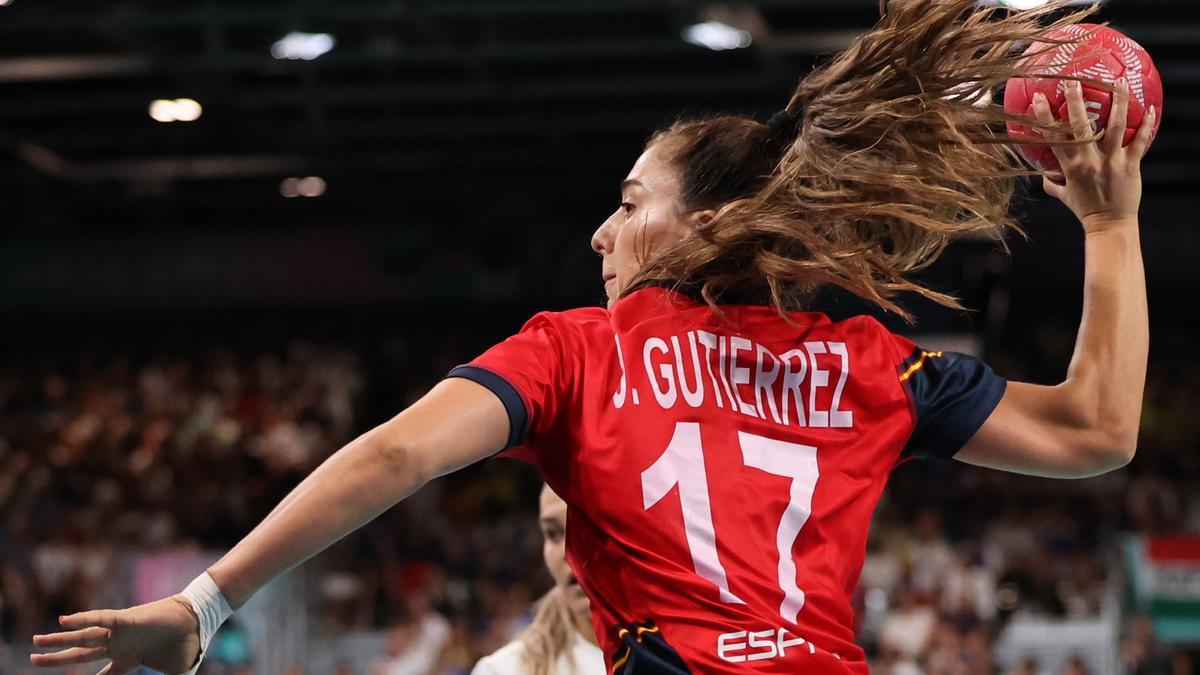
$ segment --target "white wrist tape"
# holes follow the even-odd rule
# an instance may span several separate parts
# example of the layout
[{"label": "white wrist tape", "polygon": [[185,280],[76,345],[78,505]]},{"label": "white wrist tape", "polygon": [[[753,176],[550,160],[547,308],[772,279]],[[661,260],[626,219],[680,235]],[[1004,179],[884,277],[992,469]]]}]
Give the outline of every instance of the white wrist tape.
[{"label": "white wrist tape", "polygon": [[233,611],[228,602],[208,573],[205,572],[192,581],[181,593],[190,603],[199,623],[200,653],[195,664],[185,675],[194,675],[199,668],[211,640],[218,629],[231,615]]}]

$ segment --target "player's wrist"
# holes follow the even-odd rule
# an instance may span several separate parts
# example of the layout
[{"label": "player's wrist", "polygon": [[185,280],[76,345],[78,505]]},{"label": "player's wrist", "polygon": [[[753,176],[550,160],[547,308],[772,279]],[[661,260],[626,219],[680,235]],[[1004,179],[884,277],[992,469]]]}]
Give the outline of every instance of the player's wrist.
[{"label": "player's wrist", "polygon": [[199,636],[199,654],[188,675],[195,673],[199,666],[215,633],[234,611],[226,598],[208,573],[204,572],[190,583],[179,595],[186,602],[197,621],[197,628]]},{"label": "player's wrist", "polygon": [[1086,235],[1100,234],[1114,231],[1129,232],[1137,232],[1139,228],[1139,219],[1137,214],[1093,214],[1082,217],[1080,220]]}]

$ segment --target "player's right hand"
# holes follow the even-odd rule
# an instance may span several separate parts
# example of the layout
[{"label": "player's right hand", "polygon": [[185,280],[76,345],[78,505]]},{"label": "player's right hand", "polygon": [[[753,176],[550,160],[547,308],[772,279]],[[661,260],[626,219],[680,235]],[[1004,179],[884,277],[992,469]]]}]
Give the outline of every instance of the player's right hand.
[{"label": "player's right hand", "polygon": [[98,675],[123,675],[141,666],[167,673],[185,673],[196,663],[200,652],[199,624],[188,600],[179,594],[158,601],[121,610],[96,610],[60,617],[59,622],[64,631],[32,637],[35,647],[56,649],[49,653],[31,655],[31,664],[40,667],[54,668],[106,659],[110,661]]}]

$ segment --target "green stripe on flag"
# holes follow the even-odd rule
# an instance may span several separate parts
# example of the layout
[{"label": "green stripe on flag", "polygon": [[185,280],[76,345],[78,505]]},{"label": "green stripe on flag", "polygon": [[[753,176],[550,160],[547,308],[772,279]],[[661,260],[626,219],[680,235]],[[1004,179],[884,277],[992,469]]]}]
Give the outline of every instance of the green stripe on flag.
[{"label": "green stripe on flag", "polygon": [[1175,643],[1189,643],[1200,644],[1200,618],[1189,619],[1185,618],[1173,618],[1169,617],[1161,618],[1156,617],[1153,621],[1155,636],[1160,642],[1168,644]]},{"label": "green stripe on flag", "polygon": [[1132,593],[1138,605],[1142,606],[1147,599],[1149,592],[1146,579],[1148,572],[1146,563],[1145,550],[1142,538],[1138,536],[1130,536],[1125,540],[1124,553],[1127,568],[1129,572],[1128,579]]},{"label": "green stripe on flag", "polygon": [[1200,620],[1200,599],[1190,598],[1170,598],[1160,597],[1153,600],[1151,608],[1154,616],[1167,616],[1179,618],[1188,618]]}]

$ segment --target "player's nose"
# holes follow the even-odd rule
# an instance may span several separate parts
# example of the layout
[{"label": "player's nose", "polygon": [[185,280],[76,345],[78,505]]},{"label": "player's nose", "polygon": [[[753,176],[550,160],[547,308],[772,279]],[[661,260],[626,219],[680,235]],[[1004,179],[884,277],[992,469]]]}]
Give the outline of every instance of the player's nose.
[{"label": "player's nose", "polygon": [[613,239],[609,225],[609,221],[604,221],[593,234],[591,241],[591,246],[594,252],[602,256],[607,255],[612,253],[612,245]]}]

